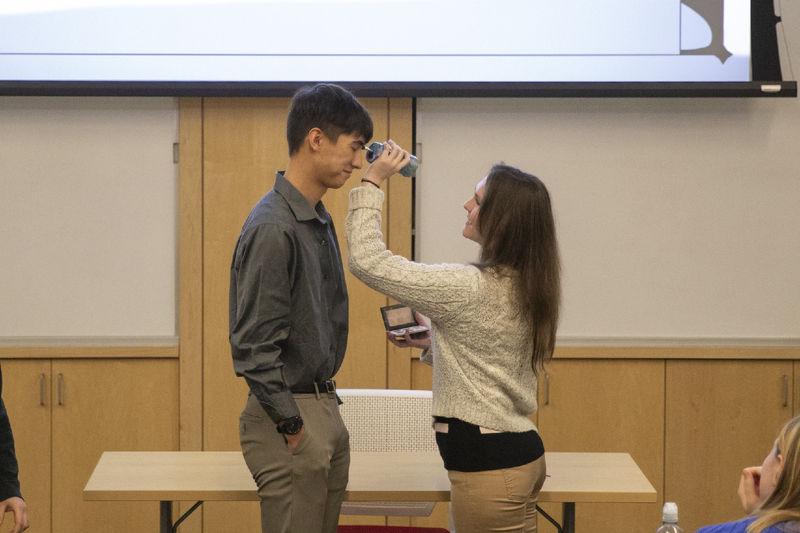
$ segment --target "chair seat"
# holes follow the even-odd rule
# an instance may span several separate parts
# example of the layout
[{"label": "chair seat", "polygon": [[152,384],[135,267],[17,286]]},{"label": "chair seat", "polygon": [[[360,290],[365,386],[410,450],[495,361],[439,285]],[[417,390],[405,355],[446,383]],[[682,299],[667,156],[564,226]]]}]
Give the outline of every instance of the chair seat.
[{"label": "chair seat", "polygon": [[340,514],[344,515],[403,516],[428,517],[431,515],[436,502],[343,502],[341,509]]},{"label": "chair seat", "polygon": [[362,525],[339,525],[336,533],[450,533],[447,529],[440,528],[418,527],[392,526]]}]

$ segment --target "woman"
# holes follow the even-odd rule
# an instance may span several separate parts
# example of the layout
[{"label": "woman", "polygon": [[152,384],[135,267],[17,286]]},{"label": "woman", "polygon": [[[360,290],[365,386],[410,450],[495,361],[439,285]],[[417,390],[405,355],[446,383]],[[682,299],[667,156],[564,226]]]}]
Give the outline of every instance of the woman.
[{"label": "woman", "polygon": [[701,528],[697,533],[779,533],[800,532],[800,417],[795,417],[783,426],[771,450],[760,467],[749,467],[744,469],[741,476],[738,492],[743,507],[749,517],[738,521]]},{"label": "woman", "polygon": [[474,265],[450,264],[430,265],[407,260],[387,250],[381,235],[382,182],[408,163],[408,154],[390,140],[386,150],[368,169],[360,186],[351,191],[347,225],[351,271],[369,286],[429,316],[432,334],[427,339],[399,341],[399,346],[424,346],[433,363],[433,411],[437,442],[451,481],[451,517],[457,533],[501,531],[532,532],[536,530],[536,500],[545,477],[544,446],[530,417],[536,409],[537,374],[552,354],[556,335],[560,295],[560,271],[554,223],[547,189],[537,178],[507,165],[495,165],[463,206],[468,214],[462,236],[481,244],[480,261]]}]

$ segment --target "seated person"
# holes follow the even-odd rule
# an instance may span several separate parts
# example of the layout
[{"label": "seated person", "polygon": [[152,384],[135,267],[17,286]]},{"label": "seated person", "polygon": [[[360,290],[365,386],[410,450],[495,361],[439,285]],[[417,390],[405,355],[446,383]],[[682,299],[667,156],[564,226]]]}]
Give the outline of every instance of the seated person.
[{"label": "seated person", "polygon": [[749,516],[741,520],[702,528],[696,533],[800,533],[800,417],[795,417],[784,425],[780,431],[771,450],[760,467],[749,467],[744,469],[741,476],[738,492],[743,508]]}]

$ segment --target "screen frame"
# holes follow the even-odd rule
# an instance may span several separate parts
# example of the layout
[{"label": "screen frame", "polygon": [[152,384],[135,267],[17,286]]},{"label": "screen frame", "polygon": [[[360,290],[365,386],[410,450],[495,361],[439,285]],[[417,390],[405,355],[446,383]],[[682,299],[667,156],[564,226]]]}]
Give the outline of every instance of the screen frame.
[{"label": "screen frame", "polygon": [[[492,82],[471,83],[461,82],[357,82],[318,80],[324,82],[336,83],[362,97],[797,97],[797,81],[709,82]],[[103,82],[64,81],[0,81],[0,96],[142,96],[165,97],[290,97],[300,87],[314,84],[315,82]]]}]

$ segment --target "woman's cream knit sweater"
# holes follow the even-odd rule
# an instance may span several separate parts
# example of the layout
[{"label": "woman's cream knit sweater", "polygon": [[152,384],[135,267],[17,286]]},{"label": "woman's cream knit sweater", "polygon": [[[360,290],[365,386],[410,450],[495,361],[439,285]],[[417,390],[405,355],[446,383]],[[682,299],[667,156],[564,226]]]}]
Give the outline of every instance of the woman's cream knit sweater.
[{"label": "woman's cream knit sweater", "polygon": [[536,409],[537,382],[531,366],[531,352],[530,333],[518,312],[512,278],[491,270],[482,271],[472,265],[452,264],[431,265],[410,261],[386,249],[381,231],[381,212],[384,196],[381,190],[371,186],[354,188],[351,192],[346,230],[349,247],[349,269],[360,279],[369,286],[417,310],[432,320],[433,396],[433,415],[457,418],[491,430],[517,432],[536,429],[529,417]]}]

